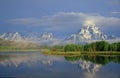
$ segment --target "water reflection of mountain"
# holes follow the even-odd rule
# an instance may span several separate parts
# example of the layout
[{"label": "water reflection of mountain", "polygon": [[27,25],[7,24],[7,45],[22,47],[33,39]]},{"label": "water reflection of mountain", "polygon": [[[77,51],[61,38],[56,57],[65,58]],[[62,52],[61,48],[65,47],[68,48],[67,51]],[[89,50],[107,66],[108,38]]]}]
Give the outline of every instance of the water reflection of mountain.
[{"label": "water reflection of mountain", "polygon": [[66,60],[71,62],[75,64],[78,64],[80,69],[83,71],[89,72],[93,72],[93,73],[100,70],[101,67],[111,62],[118,63],[120,63],[120,61],[119,56],[90,56],[87,55],[83,56],[65,56],[65,58]]},{"label": "water reflection of mountain", "polygon": [[[63,57],[59,56],[54,56],[44,55],[40,53],[31,53],[33,54],[29,53],[2,53],[4,54],[0,54],[0,65],[5,66],[13,66],[18,67],[23,64],[26,65],[30,65],[28,66],[34,65],[38,65],[38,64],[40,65],[41,64],[45,66],[47,65],[48,66],[54,65],[54,63],[56,63],[61,62],[62,64],[66,62],[67,64],[68,63],[70,62],[72,64],[76,64],[76,66],[78,66],[80,70],[80,71],[89,72],[95,72],[100,70],[102,66],[103,66],[111,62],[118,63],[120,63],[120,61],[119,56],[90,56],[86,55],[78,56],[65,56],[65,60]],[[69,61],[67,62],[65,61]]]},{"label": "water reflection of mountain", "polygon": [[7,66],[13,66],[17,67],[22,64],[31,65],[35,64],[34,65],[37,63],[45,64],[46,65],[50,65],[55,61],[61,61],[62,59],[58,57],[57,58],[53,56],[54,57],[48,56],[43,55],[39,53],[28,54],[30,53],[24,54],[25,53],[21,54],[23,53],[19,54],[13,53],[14,54],[10,53],[12,54],[4,54],[0,55],[0,65]]}]

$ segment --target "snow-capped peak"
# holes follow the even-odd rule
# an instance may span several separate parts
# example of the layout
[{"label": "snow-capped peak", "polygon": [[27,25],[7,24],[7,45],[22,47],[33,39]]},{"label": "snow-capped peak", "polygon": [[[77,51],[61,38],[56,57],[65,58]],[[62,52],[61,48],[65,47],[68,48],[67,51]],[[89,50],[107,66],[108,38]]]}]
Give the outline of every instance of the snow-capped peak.
[{"label": "snow-capped peak", "polygon": [[0,39],[8,40],[13,41],[22,41],[27,42],[25,41],[35,43],[42,45],[46,44],[45,45],[47,44],[48,45],[53,45],[59,43],[59,40],[55,38],[53,38],[53,34],[48,32],[46,32],[40,35],[40,34],[31,33],[27,35],[21,35],[21,34],[17,32],[13,33],[14,32],[10,33],[5,33],[1,35],[0,34]]},{"label": "snow-capped peak", "polygon": [[13,34],[12,40],[22,40],[23,39],[21,35],[17,32]]},{"label": "snow-capped peak", "polygon": [[1,35],[0,36],[1,39],[9,40],[14,41],[19,41],[23,39],[23,37],[17,32],[13,33],[10,32],[6,33],[5,33]]},{"label": "snow-capped peak", "polygon": [[53,34],[51,33],[46,32],[41,35],[41,39],[46,40],[52,40],[53,38]]},{"label": "snow-capped peak", "polygon": [[73,34],[67,39],[74,40],[103,40],[107,39],[107,35],[103,34],[97,26],[93,25],[88,25],[86,26],[85,26],[81,29],[80,30],[78,33],[74,34]]}]

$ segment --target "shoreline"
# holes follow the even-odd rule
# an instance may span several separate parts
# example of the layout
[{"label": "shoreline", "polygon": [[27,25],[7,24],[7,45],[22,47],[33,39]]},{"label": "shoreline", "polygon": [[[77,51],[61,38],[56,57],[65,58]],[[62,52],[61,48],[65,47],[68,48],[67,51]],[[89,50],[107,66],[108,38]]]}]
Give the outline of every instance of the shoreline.
[{"label": "shoreline", "polygon": [[41,52],[42,54],[49,55],[59,55],[63,56],[72,55],[78,56],[83,55],[103,55],[101,56],[106,55],[116,55],[120,56],[120,52],[112,51],[102,51],[90,52],[82,51],[84,52],[75,51],[77,52],[70,51],[72,52],[65,52],[57,51],[53,51],[53,52],[48,49],[39,49],[37,50],[0,50],[0,52]]},{"label": "shoreline", "polygon": [[81,55],[119,55],[120,57],[120,52],[42,52],[43,54],[50,55],[64,55],[62,56],[71,55],[78,55],[76,56]]},{"label": "shoreline", "polygon": [[0,50],[0,52],[39,52],[37,51],[42,52],[47,52],[51,50],[47,49],[22,49],[20,50]]},{"label": "shoreline", "polygon": [[1,52],[36,52],[37,51],[37,52],[42,50],[1,50],[0,51]]}]

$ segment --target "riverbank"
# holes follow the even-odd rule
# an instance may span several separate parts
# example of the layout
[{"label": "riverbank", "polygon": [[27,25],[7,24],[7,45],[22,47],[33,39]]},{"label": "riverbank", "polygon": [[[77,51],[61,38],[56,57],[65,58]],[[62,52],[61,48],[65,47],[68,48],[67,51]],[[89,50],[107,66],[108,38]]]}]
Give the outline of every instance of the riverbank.
[{"label": "riverbank", "polygon": [[89,52],[84,51],[82,52],[77,51],[75,52],[72,51],[68,52],[55,51],[51,51],[48,49],[41,49],[31,50],[27,49],[29,50],[25,49],[27,50],[0,50],[0,52],[42,52],[43,54],[50,55],[56,55],[67,56],[71,55],[69,56],[73,55],[77,56],[84,55],[103,55],[101,56],[106,55],[115,55],[120,56],[120,52],[112,51],[103,51]]},{"label": "riverbank", "polygon": [[60,55],[64,56],[69,55],[77,55],[75,56],[82,55],[119,55],[120,57],[120,52],[109,52],[111,51],[103,52],[52,52],[48,51],[50,52],[42,52],[43,54],[54,55]]},{"label": "riverbank", "polygon": [[0,50],[0,52],[37,52],[42,50]]},{"label": "riverbank", "polygon": [[9,49],[11,50],[8,49],[4,49],[6,50],[0,50],[0,52],[50,52],[50,50],[48,49],[25,49],[13,50]]}]

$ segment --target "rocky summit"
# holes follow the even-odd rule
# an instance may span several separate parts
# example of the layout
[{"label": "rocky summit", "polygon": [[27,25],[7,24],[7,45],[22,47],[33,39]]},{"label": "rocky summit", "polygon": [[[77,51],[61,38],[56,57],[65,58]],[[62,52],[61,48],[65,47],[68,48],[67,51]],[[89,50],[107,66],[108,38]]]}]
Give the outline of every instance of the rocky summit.
[{"label": "rocky summit", "polygon": [[97,26],[91,25],[86,25],[88,26],[84,26],[81,30],[80,28],[80,31],[76,33],[71,35],[71,36],[66,39],[70,40],[106,40],[107,39],[107,35],[106,35],[102,32],[101,31]]}]

